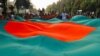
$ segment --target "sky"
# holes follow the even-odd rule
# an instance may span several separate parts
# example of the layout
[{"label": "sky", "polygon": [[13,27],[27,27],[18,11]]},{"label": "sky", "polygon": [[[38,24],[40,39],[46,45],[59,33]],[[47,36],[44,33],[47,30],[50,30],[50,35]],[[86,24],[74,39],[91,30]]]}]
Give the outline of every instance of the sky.
[{"label": "sky", "polygon": [[13,2],[15,0],[9,0],[7,1]]},{"label": "sky", "polygon": [[35,8],[37,9],[41,8],[39,9],[45,8],[49,5],[53,3],[59,1],[57,0],[31,0],[31,3],[34,4]]},{"label": "sky", "polygon": [[[47,6],[55,2],[60,1],[58,0],[30,0],[33,5],[34,5],[36,9],[38,9],[41,8],[39,9],[46,8],[47,8]],[[8,1],[13,2],[15,0],[10,0]]]}]

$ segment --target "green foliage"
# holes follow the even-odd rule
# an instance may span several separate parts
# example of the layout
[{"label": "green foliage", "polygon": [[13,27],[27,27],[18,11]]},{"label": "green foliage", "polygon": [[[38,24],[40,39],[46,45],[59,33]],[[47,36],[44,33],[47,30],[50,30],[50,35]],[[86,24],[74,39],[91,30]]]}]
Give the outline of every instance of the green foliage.
[{"label": "green foliage", "polygon": [[18,9],[19,9],[23,6],[26,10],[27,9],[30,7],[30,3],[29,0],[16,0],[15,5],[17,8]]},{"label": "green foliage", "polygon": [[100,0],[60,0],[56,3],[52,4],[48,6],[46,11],[51,12],[49,11],[55,10],[60,13],[64,11],[68,12],[72,15],[78,10],[83,10],[83,12],[90,11],[90,12],[94,11],[96,14],[99,13],[100,13]]}]

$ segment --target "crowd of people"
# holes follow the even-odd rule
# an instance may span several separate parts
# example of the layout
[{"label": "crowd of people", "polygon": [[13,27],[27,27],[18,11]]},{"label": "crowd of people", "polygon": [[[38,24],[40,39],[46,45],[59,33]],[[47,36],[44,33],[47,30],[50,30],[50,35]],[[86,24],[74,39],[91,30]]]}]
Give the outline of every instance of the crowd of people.
[{"label": "crowd of people", "polygon": [[[54,11],[53,11],[49,13],[45,13],[45,10],[44,9],[40,10],[38,10],[38,14],[34,13],[30,13],[20,14],[15,14],[13,10],[12,11],[13,7],[10,7],[10,11],[11,10],[8,14],[7,12],[7,15],[3,15],[2,13],[2,9],[0,9],[0,20],[6,19],[9,20],[16,20],[17,15],[18,16],[24,18],[24,20],[35,19],[33,18],[37,17],[41,19],[45,19],[48,20],[53,18],[57,18],[63,20],[64,21],[68,21],[72,16],[68,13],[64,11],[62,13],[58,13]],[[92,18],[94,18],[95,17],[94,12],[90,12],[82,13],[82,11],[78,11],[78,13],[77,11],[75,15],[81,15],[88,16]]]},{"label": "crowd of people", "polygon": [[1,11],[0,14],[0,20],[7,19],[8,20],[12,19],[10,20],[16,20],[16,17],[19,16],[25,19],[25,20],[32,19],[36,17],[43,19],[50,20],[48,19],[56,18],[56,17],[65,21],[67,21],[68,18],[70,18],[69,14],[65,12],[63,12],[59,14],[53,11],[49,13],[45,13],[44,8],[43,10],[40,10],[39,9],[38,14],[34,13],[30,13],[20,14],[16,14],[12,11],[8,13],[6,14],[8,15],[3,15],[2,12],[2,10],[0,10]]}]

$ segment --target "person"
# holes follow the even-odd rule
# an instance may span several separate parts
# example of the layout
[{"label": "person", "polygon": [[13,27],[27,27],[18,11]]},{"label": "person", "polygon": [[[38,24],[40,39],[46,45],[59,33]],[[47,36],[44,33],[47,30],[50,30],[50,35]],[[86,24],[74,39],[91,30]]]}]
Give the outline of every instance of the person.
[{"label": "person", "polygon": [[95,13],[93,12],[91,12],[91,17],[92,19],[95,18]]},{"label": "person", "polygon": [[68,14],[64,12],[62,12],[61,15],[63,21],[67,21],[67,17],[66,17]]},{"label": "person", "polygon": [[4,16],[2,15],[0,15],[0,20],[3,20],[4,18]]}]

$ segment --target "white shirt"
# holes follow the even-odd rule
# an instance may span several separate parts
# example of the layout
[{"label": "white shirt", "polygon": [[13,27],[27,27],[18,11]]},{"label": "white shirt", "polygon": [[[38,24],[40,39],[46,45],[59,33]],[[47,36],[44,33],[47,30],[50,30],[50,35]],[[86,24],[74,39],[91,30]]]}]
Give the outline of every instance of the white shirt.
[{"label": "white shirt", "polygon": [[62,13],[61,16],[62,16],[62,20],[65,20],[63,21],[67,20],[67,17],[65,17],[69,14],[65,13]]}]

